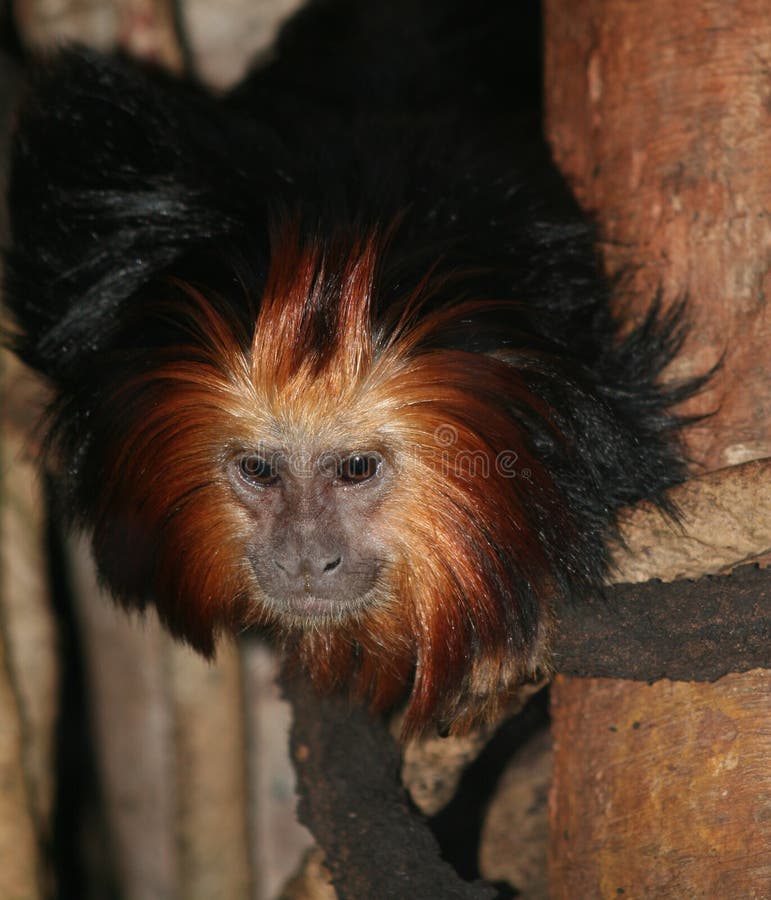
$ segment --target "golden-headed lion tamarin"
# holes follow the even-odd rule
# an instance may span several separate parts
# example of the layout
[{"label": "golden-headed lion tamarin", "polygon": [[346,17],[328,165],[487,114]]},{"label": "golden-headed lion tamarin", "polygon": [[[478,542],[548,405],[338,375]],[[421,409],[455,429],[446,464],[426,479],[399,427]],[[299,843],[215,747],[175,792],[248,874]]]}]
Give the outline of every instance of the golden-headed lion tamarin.
[{"label": "golden-headed lion tamarin", "polygon": [[72,50],[32,71],[15,127],[10,194],[12,233],[4,288],[16,322],[15,349],[54,386],[47,448],[74,523],[91,529],[100,574],[123,604],[154,604],[171,631],[210,654],[217,632],[261,626],[274,631],[322,688],[345,685],[380,710],[407,696],[406,731],[469,718],[476,701],[543,662],[554,597],[585,595],[602,583],[617,508],[644,496],[655,499],[685,471],[674,432],[683,423],[669,410],[691,386],[661,386],[660,375],[681,341],[680,316],[653,311],[637,328],[622,330],[611,311],[590,228],[550,160],[538,123],[537,16],[530,3],[370,2],[316,0],[285,27],[272,56],[224,98],[128,62]]}]

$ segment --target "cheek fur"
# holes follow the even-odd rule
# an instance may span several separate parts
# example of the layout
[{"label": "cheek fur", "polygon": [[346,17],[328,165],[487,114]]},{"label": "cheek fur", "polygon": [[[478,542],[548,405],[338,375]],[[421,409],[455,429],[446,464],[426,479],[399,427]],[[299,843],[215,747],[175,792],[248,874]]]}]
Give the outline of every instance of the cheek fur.
[{"label": "cheek fur", "polygon": [[156,603],[160,616],[172,631],[206,654],[213,652],[215,634],[221,629],[241,629],[246,618],[254,616],[255,588],[245,553],[252,527],[224,472],[223,448],[240,430],[233,412],[233,394],[219,378],[202,378],[196,383],[178,381],[179,372],[161,369],[117,389],[98,413],[83,472],[98,473],[97,479],[81,479],[79,505],[94,523],[94,550],[101,573],[127,605],[143,606],[149,601]]}]

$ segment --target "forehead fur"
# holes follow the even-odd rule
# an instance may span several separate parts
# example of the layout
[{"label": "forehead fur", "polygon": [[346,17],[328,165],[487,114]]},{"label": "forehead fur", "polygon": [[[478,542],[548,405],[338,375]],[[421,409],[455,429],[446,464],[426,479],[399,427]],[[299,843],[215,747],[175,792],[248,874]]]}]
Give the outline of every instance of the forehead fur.
[{"label": "forehead fur", "polygon": [[310,396],[327,406],[346,399],[355,390],[371,365],[373,353],[371,311],[378,247],[374,237],[351,243],[335,240],[323,244],[313,239],[302,241],[294,229],[286,229],[274,235],[270,267],[256,323],[251,354],[251,378],[256,390],[276,403],[297,403]]},{"label": "forehead fur", "polygon": [[390,432],[395,398],[389,388],[403,363],[400,353],[381,354],[373,331],[372,306],[381,242],[376,236],[351,242],[302,240],[295,229],[286,228],[274,235],[270,267],[249,343],[235,339],[235,329],[225,313],[212,311],[207,298],[188,286],[184,288],[190,308],[188,313],[197,323],[195,338],[204,335],[212,385],[228,397],[225,405],[244,440],[262,441],[273,446],[315,447],[319,449],[352,448],[379,435],[386,441]]}]

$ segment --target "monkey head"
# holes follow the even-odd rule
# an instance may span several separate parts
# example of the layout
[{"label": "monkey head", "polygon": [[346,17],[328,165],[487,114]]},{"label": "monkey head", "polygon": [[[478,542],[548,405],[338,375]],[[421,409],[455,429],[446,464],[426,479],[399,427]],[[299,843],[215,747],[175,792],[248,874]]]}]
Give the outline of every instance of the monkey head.
[{"label": "monkey head", "polygon": [[556,554],[556,490],[543,466],[537,465],[514,407],[526,405],[532,418],[543,406],[510,359],[442,345],[480,305],[464,301],[428,309],[429,280],[401,300],[378,305],[378,268],[385,244],[375,238],[323,246],[286,226],[274,235],[269,272],[259,298],[227,300],[187,283],[171,283],[127,310],[109,351],[102,353],[80,394],[70,391],[59,412],[58,446],[76,464],[75,499],[83,523],[92,529],[96,560],[103,579],[127,606],[154,604],[168,627],[204,653],[212,653],[217,633],[259,626],[272,631],[322,690],[346,685],[378,710],[408,696],[407,732],[439,719],[457,720],[470,694],[492,696],[502,682],[533,671],[548,622],[547,594],[554,589],[551,554]]}]

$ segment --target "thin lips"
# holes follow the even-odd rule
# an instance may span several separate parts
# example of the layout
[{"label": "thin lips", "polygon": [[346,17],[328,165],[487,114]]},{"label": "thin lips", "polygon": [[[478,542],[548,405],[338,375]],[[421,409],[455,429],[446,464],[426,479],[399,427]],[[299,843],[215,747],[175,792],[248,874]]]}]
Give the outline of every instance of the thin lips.
[{"label": "thin lips", "polygon": [[327,615],[331,612],[337,610],[341,607],[340,603],[334,599],[328,598],[323,598],[313,594],[304,593],[287,598],[286,603],[290,611],[309,615],[320,614]]}]

